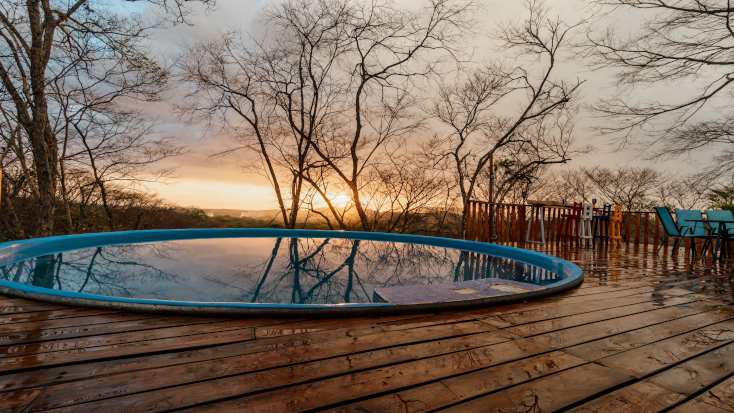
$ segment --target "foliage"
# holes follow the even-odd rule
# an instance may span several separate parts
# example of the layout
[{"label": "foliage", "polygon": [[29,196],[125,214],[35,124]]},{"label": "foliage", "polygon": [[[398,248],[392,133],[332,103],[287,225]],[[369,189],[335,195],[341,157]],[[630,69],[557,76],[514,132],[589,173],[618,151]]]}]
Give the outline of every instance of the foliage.
[{"label": "foliage", "polygon": [[707,198],[707,200],[711,203],[712,207],[723,210],[727,210],[734,211],[734,187],[724,186],[720,189],[711,189],[711,191]]},{"label": "foliage", "polygon": [[209,219],[205,211],[197,207],[188,207],[182,210],[183,216],[189,219],[200,221],[205,221]]}]

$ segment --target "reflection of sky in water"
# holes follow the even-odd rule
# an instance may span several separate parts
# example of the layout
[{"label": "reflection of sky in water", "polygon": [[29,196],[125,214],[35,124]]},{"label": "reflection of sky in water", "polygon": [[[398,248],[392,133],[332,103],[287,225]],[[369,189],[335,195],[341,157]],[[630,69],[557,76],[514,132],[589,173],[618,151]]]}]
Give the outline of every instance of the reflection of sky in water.
[{"label": "reflection of sky in water", "polygon": [[282,303],[317,304],[323,303],[370,302],[375,288],[423,284],[435,284],[493,277],[543,285],[558,281],[560,277],[550,272],[511,260],[438,247],[398,243],[338,239],[288,238],[233,238],[229,239],[197,239],[102,247],[55,254],[0,267],[0,277],[5,280],[67,291],[109,296],[186,301]]}]

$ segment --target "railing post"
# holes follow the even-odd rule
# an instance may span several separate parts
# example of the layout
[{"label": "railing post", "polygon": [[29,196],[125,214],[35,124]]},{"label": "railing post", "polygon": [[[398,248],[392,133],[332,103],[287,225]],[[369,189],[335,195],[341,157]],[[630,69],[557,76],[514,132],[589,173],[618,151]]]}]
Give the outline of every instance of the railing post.
[{"label": "railing post", "polygon": [[521,234],[520,238],[520,242],[524,243],[525,239],[526,229],[526,219],[525,221],[526,213],[526,205],[521,205],[519,208],[519,212],[520,234]]},{"label": "railing post", "polygon": [[470,241],[474,241],[476,237],[476,222],[477,210],[476,212],[477,207],[477,203],[473,201],[472,206],[472,221],[471,228],[472,228],[471,232],[471,236]]},{"label": "railing post", "polygon": [[473,203],[473,201],[467,201],[466,207],[465,222],[465,239],[467,240],[471,240],[471,224],[472,220],[471,211],[471,207]]},{"label": "railing post", "polygon": [[505,234],[505,205],[501,206],[500,205],[500,209],[498,225],[498,241],[500,242],[504,242],[507,240],[504,238]]},{"label": "railing post", "polygon": [[482,235],[482,230],[483,224],[482,226],[483,216],[483,204],[479,203],[478,202],[477,209],[478,207],[477,222],[477,235],[475,238],[476,241],[481,241],[483,234]]},{"label": "railing post", "polygon": [[484,209],[482,215],[482,234],[483,232],[482,241],[484,242],[488,242],[490,237],[488,231],[489,227],[488,223],[489,217],[490,206],[489,202],[484,204]]},{"label": "railing post", "polygon": [[489,232],[487,233],[488,237],[488,241],[493,241],[492,236],[495,232],[494,216],[494,212],[497,208],[497,205],[490,201],[489,206],[489,211],[487,214],[487,218],[489,221]]},{"label": "railing post", "polygon": [[515,211],[516,207],[513,205],[514,206],[510,206],[508,215],[508,241],[511,242],[515,241],[516,236],[516,230]]},{"label": "railing post", "polygon": [[494,233],[497,234],[497,242],[502,242],[502,226],[500,220],[500,209],[502,209],[502,205],[495,205],[494,208]]}]

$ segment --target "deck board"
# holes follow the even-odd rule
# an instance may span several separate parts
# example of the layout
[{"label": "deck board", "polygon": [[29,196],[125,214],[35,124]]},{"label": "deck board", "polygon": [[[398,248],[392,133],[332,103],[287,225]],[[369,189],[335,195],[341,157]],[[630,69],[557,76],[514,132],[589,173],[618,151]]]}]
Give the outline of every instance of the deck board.
[{"label": "deck board", "polygon": [[529,246],[575,262],[585,270],[585,283],[579,288],[547,299],[465,311],[394,316],[323,319],[223,319],[139,314],[59,306],[0,295],[0,412],[81,411],[96,412],[233,411],[430,412],[434,411],[481,412],[533,411],[616,412],[734,412],[734,297],[727,277],[733,263],[729,258],[717,264],[707,257],[656,255],[652,247],[617,246],[604,249],[555,244],[545,247]]}]

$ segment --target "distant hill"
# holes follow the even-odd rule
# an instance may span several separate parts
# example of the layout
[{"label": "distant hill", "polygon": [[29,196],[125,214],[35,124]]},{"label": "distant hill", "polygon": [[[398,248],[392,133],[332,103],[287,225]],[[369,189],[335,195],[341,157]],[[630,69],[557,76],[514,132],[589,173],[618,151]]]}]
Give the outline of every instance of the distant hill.
[{"label": "distant hill", "polygon": [[[204,211],[209,217],[228,216],[238,218],[249,218],[262,221],[274,221],[272,223],[283,224],[283,219],[278,209],[262,210],[248,210],[226,209],[204,209]],[[297,223],[301,223],[305,221],[307,214],[310,223],[320,223],[325,221],[320,215],[312,213],[309,215],[306,210],[299,212]],[[332,217],[329,208],[327,207],[316,209],[329,217]],[[347,219],[351,220],[356,218],[356,213],[353,209],[347,212]]]}]

